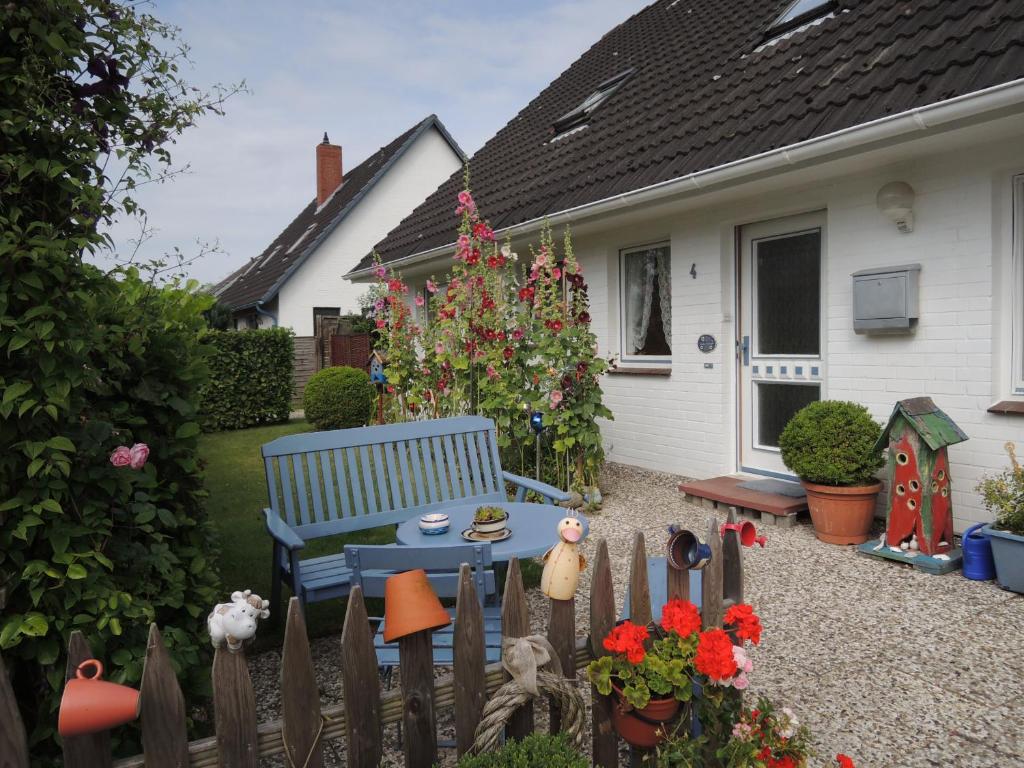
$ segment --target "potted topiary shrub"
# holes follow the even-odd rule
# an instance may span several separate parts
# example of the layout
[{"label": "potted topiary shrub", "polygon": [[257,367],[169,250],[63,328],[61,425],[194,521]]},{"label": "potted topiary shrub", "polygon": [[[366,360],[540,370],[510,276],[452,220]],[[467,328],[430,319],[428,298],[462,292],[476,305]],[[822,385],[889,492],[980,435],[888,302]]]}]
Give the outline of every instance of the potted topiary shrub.
[{"label": "potted topiary shrub", "polygon": [[307,383],[303,397],[303,405],[306,419],[318,430],[329,430],[365,426],[370,418],[373,402],[376,392],[365,371],[351,367],[339,366],[324,369],[313,375]]},{"label": "potted topiary shrub", "polygon": [[818,539],[832,544],[860,544],[868,539],[874,514],[876,499],[882,485],[874,476],[883,463],[882,452],[875,447],[881,432],[881,426],[873,420],[865,407],[852,402],[818,401],[803,408],[790,420],[780,436],[779,443],[784,463],[800,478],[805,490],[815,532]]},{"label": "potted topiary shrub", "polygon": [[1012,467],[996,475],[985,477],[976,488],[982,495],[986,508],[996,516],[995,522],[984,527],[981,532],[990,537],[997,578],[1002,587],[1015,592],[1024,593],[1024,467],[1017,461],[1014,443],[1009,442],[1005,445]]}]

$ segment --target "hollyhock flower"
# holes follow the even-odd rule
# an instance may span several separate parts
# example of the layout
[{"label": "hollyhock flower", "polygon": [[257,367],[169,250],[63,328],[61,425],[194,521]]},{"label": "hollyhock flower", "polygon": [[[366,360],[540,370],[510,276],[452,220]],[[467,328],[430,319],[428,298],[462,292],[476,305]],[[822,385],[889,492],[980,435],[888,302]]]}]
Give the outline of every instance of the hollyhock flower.
[{"label": "hollyhock flower", "polygon": [[398,279],[393,278],[388,281],[388,290],[395,293],[401,293],[407,290],[406,286]]},{"label": "hollyhock flower", "polygon": [[129,449],[130,467],[135,470],[139,470],[146,464],[150,451],[148,445],[144,443],[136,443]]},{"label": "hollyhock flower", "polygon": [[591,321],[591,317],[589,313],[583,310],[577,317],[577,322],[580,324],[589,324]]},{"label": "hollyhock flower", "polygon": [[714,628],[700,634],[694,664],[698,672],[708,677],[712,683],[726,683],[737,675],[739,671],[733,655],[733,644],[727,633],[723,629]]},{"label": "hollyhock flower", "polygon": [[613,628],[603,641],[603,648],[612,653],[625,654],[630,664],[639,664],[644,660],[646,653],[642,642],[650,636],[646,626],[635,624],[627,619]]},{"label": "hollyhock flower", "polygon": [[119,446],[110,454],[109,461],[115,467],[119,467],[130,466],[131,462],[131,456],[130,449],[126,446]]},{"label": "hollyhock flower", "polygon": [[382,299],[377,299],[374,303],[374,307],[376,311],[382,311],[385,306],[385,301]]},{"label": "hollyhock flower", "polygon": [[532,376],[532,381],[534,385],[535,385],[539,384],[540,378],[538,374],[534,373]]},{"label": "hollyhock flower", "polygon": [[559,404],[563,401],[563,393],[558,390],[553,390],[550,395],[550,408],[553,409],[557,408]]},{"label": "hollyhock flower", "polygon": [[423,307],[425,303],[424,297],[420,295],[417,295],[414,300],[417,307]]},{"label": "hollyhock flower", "polygon": [[443,343],[437,342],[434,349],[436,355],[440,355],[444,353],[445,349]]},{"label": "hollyhock flower", "polygon": [[503,355],[506,360],[510,360],[514,355],[514,350],[510,347],[505,347],[503,351]]},{"label": "hollyhock flower", "polygon": [[733,630],[738,638],[749,640],[755,645],[759,644],[762,628],[759,617],[753,611],[752,605],[740,603],[730,607],[724,616],[724,625],[736,625]]},{"label": "hollyhock flower", "polygon": [[519,290],[518,296],[520,301],[523,302],[531,300],[534,297],[535,289],[531,287],[524,287]]},{"label": "hollyhock flower", "polygon": [[521,328],[516,328],[512,333],[512,339],[516,341],[521,340],[524,336],[524,332]]},{"label": "hollyhock flower", "polygon": [[437,286],[432,280],[428,279],[426,282],[426,289],[429,293],[433,294],[437,292]]},{"label": "hollyhock flower", "polygon": [[552,271],[552,278],[555,280],[559,280],[562,274],[561,270],[556,266]]},{"label": "hollyhock flower", "polygon": [[468,190],[463,190],[458,195],[458,200],[459,204],[455,212],[460,215],[464,212],[472,214],[476,211],[476,204]]},{"label": "hollyhock flower", "polygon": [[701,630],[701,619],[699,611],[693,604],[685,600],[671,600],[662,608],[661,627],[667,631],[673,631],[684,638]]},{"label": "hollyhock flower", "polygon": [[556,333],[560,332],[563,328],[563,322],[559,319],[555,319],[550,322],[549,328]]},{"label": "hollyhock flower", "polygon": [[466,259],[466,263],[470,265],[475,265],[480,262],[481,253],[478,248],[473,248],[470,252]]},{"label": "hollyhock flower", "polygon": [[487,260],[487,266],[492,269],[496,268],[500,266],[499,259],[495,256],[490,256]]},{"label": "hollyhock flower", "polygon": [[376,327],[379,329],[383,329],[386,325],[386,323],[384,319],[378,318],[376,321]]},{"label": "hollyhock flower", "polygon": [[388,393],[390,394],[394,394],[395,390],[394,386],[389,384],[386,388]]},{"label": "hollyhock flower", "polygon": [[378,265],[374,270],[375,274],[378,278],[382,278],[386,276],[386,272],[387,272],[386,268],[382,265]]},{"label": "hollyhock flower", "polygon": [[501,248],[501,254],[505,259],[513,261],[517,261],[518,257],[517,253],[513,252],[510,245],[506,243]]},{"label": "hollyhock flower", "polygon": [[495,379],[500,378],[500,376],[493,366],[493,365],[489,364],[486,369],[487,376],[491,379]]},{"label": "hollyhock flower", "polygon": [[543,267],[547,262],[547,257],[546,253],[542,250],[535,258],[534,266],[537,268]]}]

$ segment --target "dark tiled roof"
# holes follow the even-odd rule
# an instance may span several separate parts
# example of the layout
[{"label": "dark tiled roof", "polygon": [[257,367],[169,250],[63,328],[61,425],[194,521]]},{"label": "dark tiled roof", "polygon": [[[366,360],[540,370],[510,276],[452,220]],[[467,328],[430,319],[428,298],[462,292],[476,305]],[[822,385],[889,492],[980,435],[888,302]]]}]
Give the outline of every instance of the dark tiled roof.
[{"label": "dark tiled roof", "polygon": [[[415,140],[427,130],[435,126],[459,155],[463,153],[437,117],[430,115],[352,169],[346,172],[341,186],[318,212],[315,197],[259,256],[249,261],[218,284],[213,290],[221,302],[235,309],[251,306],[257,302],[268,301],[276,294],[282,284],[322,241],[344,218]],[[300,246],[288,253],[289,249],[303,234],[307,232]]]},{"label": "dark tiled roof", "polygon": [[[907,110],[1024,77],[1024,3],[1020,0],[839,0],[836,14],[757,51],[767,28],[791,0],[660,0],[613,29],[556,79],[475,154],[470,163],[473,192],[481,211],[500,229],[731,162]],[[387,262],[451,243],[457,223],[453,202],[462,182],[457,172],[375,247]],[[632,66],[637,72],[591,116],[588,126],[552,142],[552,123],[586,98],[600,83]],[[369,255],[356,269],[370,265]]]}]

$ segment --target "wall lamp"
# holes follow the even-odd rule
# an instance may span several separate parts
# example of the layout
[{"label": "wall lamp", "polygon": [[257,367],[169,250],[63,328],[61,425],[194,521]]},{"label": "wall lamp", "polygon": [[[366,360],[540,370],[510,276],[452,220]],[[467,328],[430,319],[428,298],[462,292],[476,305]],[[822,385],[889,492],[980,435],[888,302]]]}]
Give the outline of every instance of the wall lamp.
[{"label": "wall lamp", "polygon": [[897,181],[887,183],[879,189],[876,198],[876,204],[880,212],[896,224],[898,230],[903,234],[913,232],[914,227],[913,206],[915,195],[913,188],[907,182]]}]

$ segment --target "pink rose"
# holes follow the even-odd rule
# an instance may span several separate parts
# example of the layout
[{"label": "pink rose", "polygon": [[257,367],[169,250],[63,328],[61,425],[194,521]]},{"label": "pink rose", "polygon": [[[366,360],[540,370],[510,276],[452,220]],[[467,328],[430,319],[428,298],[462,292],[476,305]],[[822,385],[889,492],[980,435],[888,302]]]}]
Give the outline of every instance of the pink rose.
[{"label": "pink rose", "polygon": [[432,280],[428,279],[426,282],[426,289],[429,293],[433,294],[437,292],[437,286]]},{"label": "pink rose", "polygon": [[130,465],[132,469],[137,470],[141,469],[146,464],[150,451],[148,445],[144,443],[136,443],[129,449]]},{"label": "pink rose", "polygon": [[132,461],[130,449],[126,446],[118,446],[111,454],[109,458],[111,464],[115,467],[119,467],[130,466]]}]

